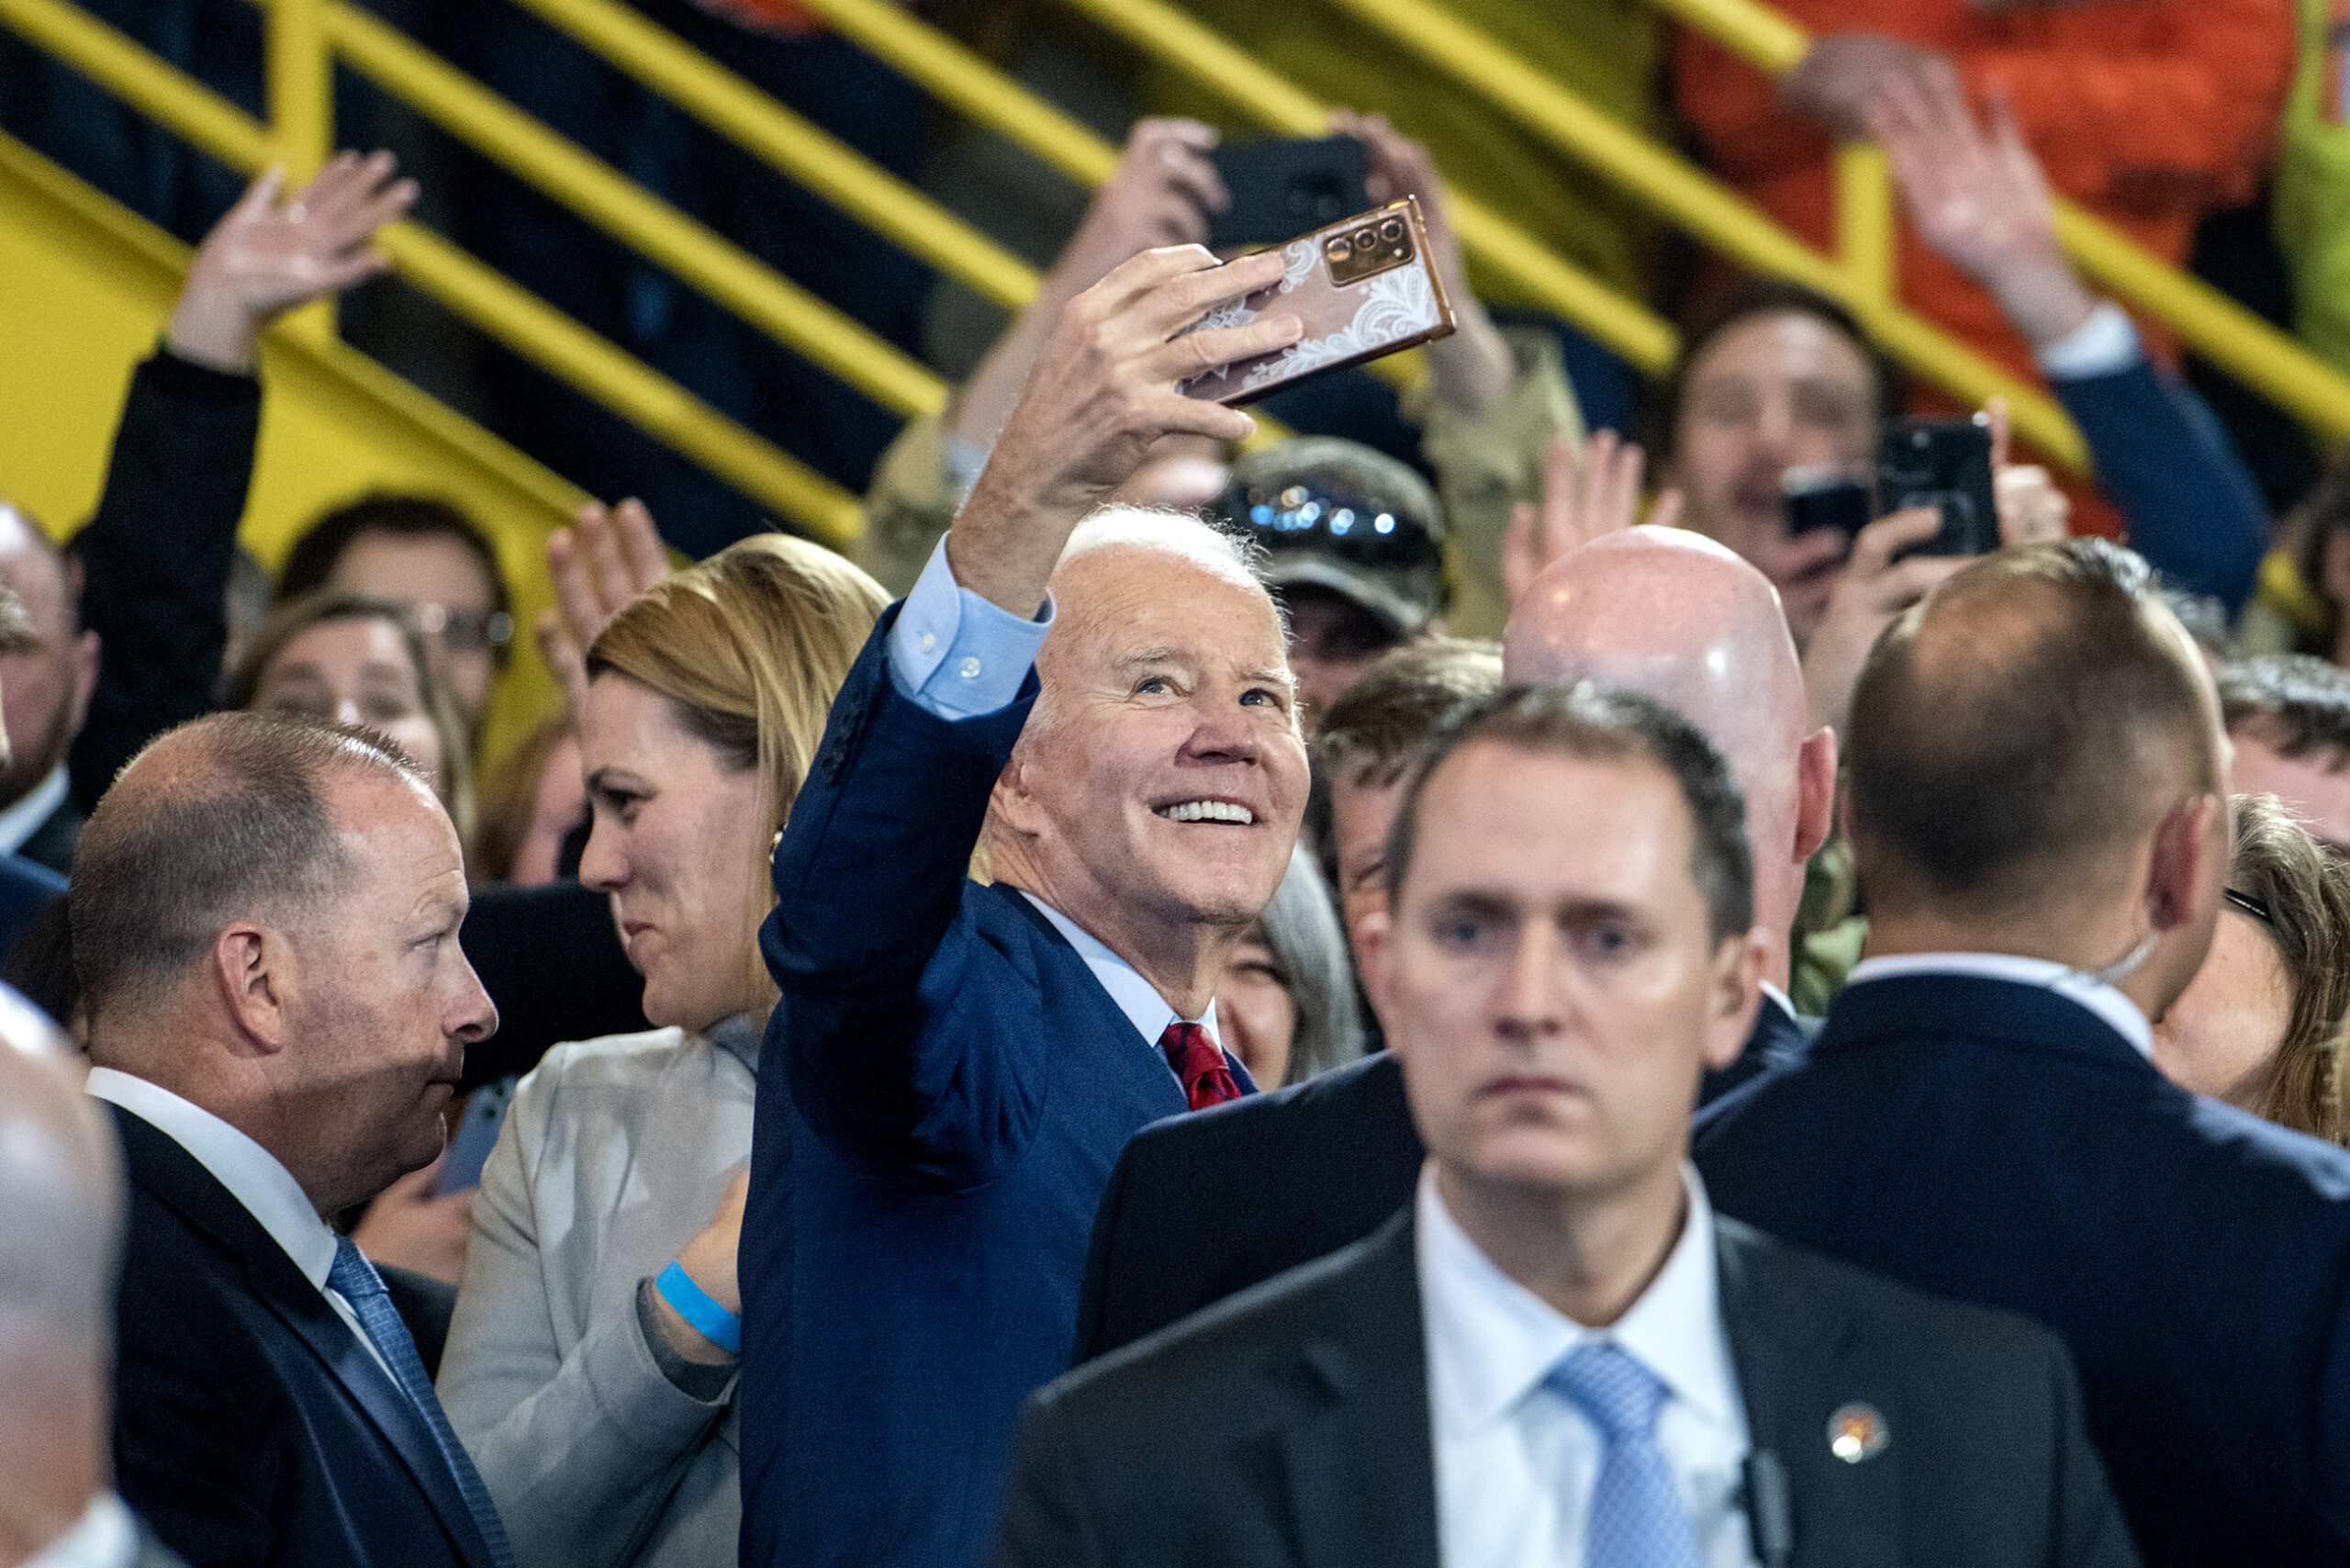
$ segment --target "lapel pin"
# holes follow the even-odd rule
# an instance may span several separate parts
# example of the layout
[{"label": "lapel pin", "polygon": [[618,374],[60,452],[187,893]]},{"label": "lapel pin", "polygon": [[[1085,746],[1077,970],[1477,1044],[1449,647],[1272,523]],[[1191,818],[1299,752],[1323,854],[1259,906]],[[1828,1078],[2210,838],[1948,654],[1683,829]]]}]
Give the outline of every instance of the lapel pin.
[{"label": "lapel pin", "polygon": [[1884,1450],[1890,1442],[1889,1428],[1883,1416],[1873,1406],[1864,1403],[1850,1403],[1836,1410],[1828,1423],[1829,1447],[1835,1457],[1850,1464],[1858,1464]]}]

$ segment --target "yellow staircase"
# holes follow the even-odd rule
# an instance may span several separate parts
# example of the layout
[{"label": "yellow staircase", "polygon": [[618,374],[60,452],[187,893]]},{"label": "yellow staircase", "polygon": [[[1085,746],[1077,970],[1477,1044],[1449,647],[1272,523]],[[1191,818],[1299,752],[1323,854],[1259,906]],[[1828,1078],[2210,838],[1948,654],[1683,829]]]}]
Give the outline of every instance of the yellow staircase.
[{"label": "yellow staircase", "polygon": [[[0,0],[0,24],[229,166],[251,174],[276,162],[302,180],[333,151],[330,80],[336,65],[356,73],[815,365],[904,416],[938,410],[948,392],[934,373],[347,0],[263,0],[269,114],[264,125],[65,0]],[[1840,151],[1838,243],[1832,254],[1810,249],[1671,149],[1627,129],[1432,0],[1288,0],[1346,11],[1474,92],[1677,228],[1755,271],[1804,284],[1846,303],[1892,356],[1963,399],[2006,394],[2021,437],[2062,467],[2084,470],[2087,452],[2061,409],[1899,306],[1892,271],[1893,197],[1883,155],[1866,145]],[[0,491],[68,528],[88,514],[129,368],[154,341],[185,252],[23,148],[0,138]],[[571,487],[335,340],[332,312],[318,307],[281,324],[263,351],[270,394],[247,537],[268,562],[318,509],[375,485],[431,488],[459,498],[492,527],[527,620],[545,600],[542,540],[579,498]],[[990,239],[646,19],[622,0],[513,0],[775,168],[986,298],[1013,309],[1035,296],[1035,272]],[[381,243],[405,283],[816,537],[844,542],[859,527],[856,498],[428,230],[410,222],[386,231]],[[2350,383],[2285,335],[2068,206],[2059,212],[2060,236],[2084,274],[2333,442],[2350,434]],[[801,0],[805,9],[942,100],[1084,185],[1107,177],[1116,149],[891,0]],[[1328,107],[1165,0],[1060,0],[1270,131],[1319,134]],[[1455,227],[1480,264],[1652,375],[1678,351],[1673,326],[1541,245],[1502,212],[1456,199]],[[1774,73],[1789,69],[1809,46],[1803,30],[1756,0],[1650,0],[1661,11]],[[494,709],[489,749],[500,751],[553,705],[554,687],[525,647]],[[1417,373],[1406,355],[1379,367],[1393,380]]]}]

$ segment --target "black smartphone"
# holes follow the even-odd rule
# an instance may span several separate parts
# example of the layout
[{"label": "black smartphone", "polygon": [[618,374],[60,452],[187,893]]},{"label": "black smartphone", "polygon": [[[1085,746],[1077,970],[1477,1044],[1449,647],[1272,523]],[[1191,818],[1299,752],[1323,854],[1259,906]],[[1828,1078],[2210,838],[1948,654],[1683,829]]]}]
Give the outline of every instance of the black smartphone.
[{"label": "black smartphone", "polygon": [[1367,209],[1368,154],[1363,144],[1350,137],[1315,139],[1266,139],[1219,145],[1210,155],[1231,200],[1225,211],[1211,216],[1207,248],[1220,254],[1280,243]]},{"label": "black smartphone", "polygon": [[1992,473],[1990,431],[1985,420],[1910,419],[1889,421],[1881,435],[1877,481],[1877,510],[1881,515],[1930,505],[1940,509],[1943,526],[1935,538],[1908,554],[1973,557],[1998,550],[2000,542]]},{"label": "black smartphone", "polygon": [[470,1093],[458,1125],[448,1141],[445,1159],[435,1182],[435,1195],[445,1195],[478,1186],[483,1167],[496,1143],[513,1094],[516,1080],[507,1079],[480,1086]]},{"label": "black smartphone", "polygon": [[1841,469],[1810,467],[1790,470],[1783,480],[1783,510],[1785,532],[1791,538],[1819,529],[1831,528],[1853,537],[1875,517],[1871,483]]}]

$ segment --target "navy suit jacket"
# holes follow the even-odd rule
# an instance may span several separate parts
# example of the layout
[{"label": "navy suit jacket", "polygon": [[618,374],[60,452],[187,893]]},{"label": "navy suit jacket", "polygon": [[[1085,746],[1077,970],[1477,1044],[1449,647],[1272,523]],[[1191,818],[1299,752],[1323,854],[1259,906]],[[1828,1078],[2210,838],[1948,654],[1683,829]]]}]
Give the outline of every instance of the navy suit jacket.
[{"label": "navy suit jacket", "polygon": [[51,869],[19,855],[0,856],[0,960],[5,960],[25,931],[50,905],[66,894],[67,879]]},{"label": "navy suit jacket", "polygon": [[[1080,1363],[1145,1337],[1225,1297],[1367,1237],[1410,1201],[1426,1154],[1411,1118],[1397,1062],[1385,1052],[1302,1083],[1149,1128],[1126,1146],[1103,1199],[1088,1256],[1074,1357]],[[1801,1023],[1766,997],[1746,1046],[1730,1068],[1707,1075],[1701,1099],[1801,1055],[1808,1036]]]},{"label": "navy suit jacket", "polygon": [[991,791],[1035,697],[1035,675],[1007,710],[956,722],[935,716],[896,690],[886,664],[889,611],[844,685],[774,862],[778,903],[762,933],[763,951],[781,991],[760,1061],[750,1194],[739,1247],[744,1319],[741,1417],[745,1565],[972,1568],[992,1541],[1013,1427],[1024,1397],[1067,1368],[1089,1231],[1114,1159],[1136,1128],[1187,1109],[1174,1075],[1047,920],[1017,891],[970,882],[965,872]]},{"label": "navy suit jacket", "polygon": [[119,1304],[114,1450],[118,1488],[130,1507],[193,1568],[339,1565],[370,1568],[488,1568],[491,1557],[421,1415],[263,1226],[196,1159],[163,1132],[119,1107],[110,1107],[123,1145],[131,1198]]},{"label": "navy suit jacket", "polygon": [[[1408,1208],[1366,1238],[1070,1373],[1035,1397],[1024,1422],[998,1568],[1439,1568],[1438,1517],[1421,1296]],[[1775,1459],[1782,1503],[1749,1538],[1771,1568],[2136,1568],[2138,1562],[2084,1431],[2078,1389],[2063,1349],[2047,1331],[2014,1316],[1924,1297],[1720,1219],[1715,1230],[1721,1316],[1753,1449]],[[1830,1452],[1830,1420],[1859,1401],[1874,1407],[1890,1441],[1855,1463]]]},{"label": "navy suit jacket", "polygon": [[1941,1295],[2022,1311],[2065,1339],[2080,1372],[2091,1434],[2149,1565],[2350,1562],[2350,1153],[2181,1091],[2087,1008],[2039,987],[1988,979],[1931,975],[1869,980],[1843,991],[1803,1063],[1767,1074],[1701,1115],[1695,1153],[1717,1207],[1782,1238]]}]

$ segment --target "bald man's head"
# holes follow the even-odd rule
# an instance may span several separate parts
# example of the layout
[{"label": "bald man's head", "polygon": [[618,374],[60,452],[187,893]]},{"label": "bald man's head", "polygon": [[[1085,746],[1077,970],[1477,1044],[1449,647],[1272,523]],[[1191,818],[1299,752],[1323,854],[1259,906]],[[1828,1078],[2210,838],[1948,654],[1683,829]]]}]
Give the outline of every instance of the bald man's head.
[{"label": "bald man's head", "polygon": [[1588,681],[1650,696],[1689,720],[1724,756],[1747,801],[1749,837],[1754,848],[1758,923],[1784,934],[1800,900],[1804,865],[1827,834],[1835,775],[1834,738],[1811,725],[1799,660],[1775,591],[1759,570],[1722,544],[1684,530],[1639,527],[1602,538],[1553,562],[1516,606],[1505,635],[1505,678],[1508,683]]},{"label": "bald man's head", "polygon": [[2142,839],[2185,797],[2225,792],[2225,771],[2218,696],[2191,641],[2155,594],[2143,560],[2101,539],[2076,539],[1985,557],[1892,624],[1873,651],[1854,692],[1850,751],[1852,832],[1875,909],[1927,908],[1971,918],[2001,918],[2106,897],[2123,898]]},{"label": "bald man's head", "polygon": [[82,1348],[102,1355],[110,1345],[122,1205],[121,1178],[112,1134],[96,1104],[80,1091],[81,1063],[53,1025],[15,992],[0,988],[0,1212],[8,1217],[0,1226],[0,1365],[32,1344]]}]

